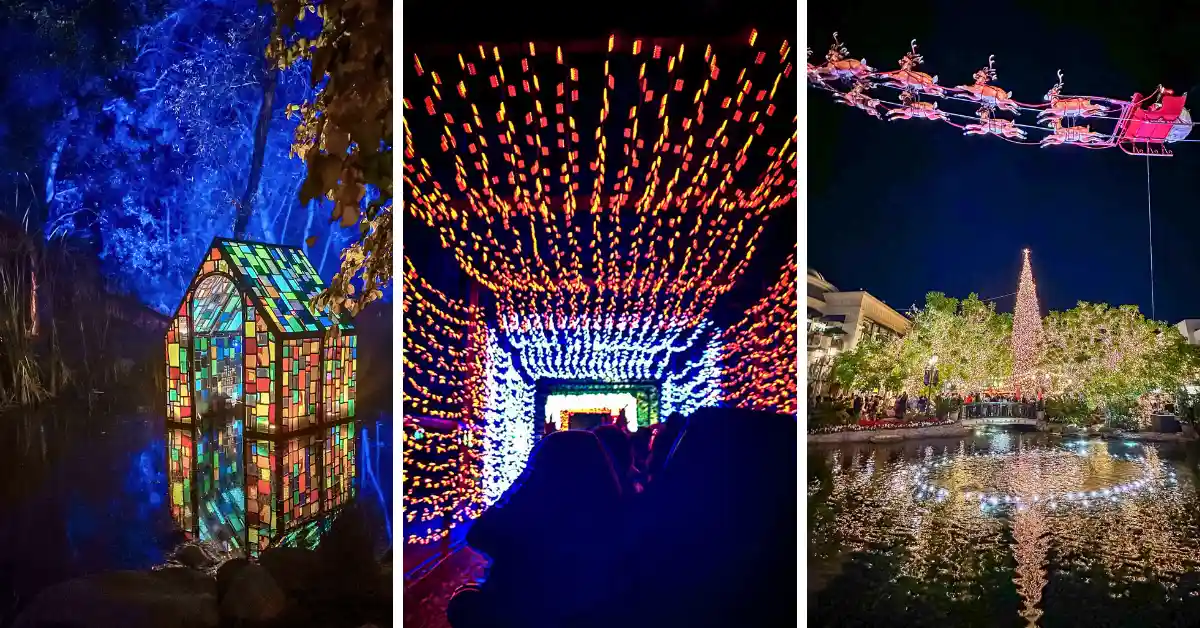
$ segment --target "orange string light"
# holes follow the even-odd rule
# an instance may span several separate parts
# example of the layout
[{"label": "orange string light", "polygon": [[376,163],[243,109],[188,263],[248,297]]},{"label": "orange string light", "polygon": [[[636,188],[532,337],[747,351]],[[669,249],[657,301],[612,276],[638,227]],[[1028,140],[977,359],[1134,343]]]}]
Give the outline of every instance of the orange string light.
[{"label": "orange string light", "polygon": [[[572,103],[562,87],[542,96],[538,87],[548,72],[554,85],[579,82],[578,68],[567,64],[559,47],[553,62],[540,66],[533,55],[522,60],[522,90],[514,93],[494,52],[498,82],[465,73],[457,84],[463,101],[439,104],[477,124],[444,128],[441,145],[428,152],[410,142],[404,173],[411,215],[435,229],[467,274],[497,295],[503,320],[519,327],[583,324],[597,316],[631,325],[651,315],[666,327],[696,325],[741,275],[770,212],[795,198],[796,141],[794,131],[776,145],[754,143],[755,138],[780,125],[772,117],[775,92],[705,119],[705,107],[745,96],[755,81],[781,81],[782,69],[758,60],[752,48],[736,82],[720,78],[711,45],[704,56],[711,77],[690,102],[673,103],[668,95],[683,88],[685,79],[671,75],[683,62],[683,48],[668,58],[642,55],[642,40],[618,49],[610,36],[600,93],[600,115],[593,134],[579,134]],[[637,58],[639,98],[624,122],[613,121],[611,101],[619,78],[609,62],[630,53]],[[442,188],[433,175],[437,171],[453,173],[457,194]],[[588,168],[592,177],[590,192],[579,188],[580,165]],[[737,174],[749,163],[758,163],[757,176],[749,180]],[[652,106],[653,118],[642,119],[642,105]],[[496,115],[475,116],[479,108],[491,109]],[[405,138],[413,138],[404,119]]]},{"label": "orange string light", "polygon": [[[422,524],[423,534],[409,533],[405,541],[417,544],[437,542],[458,524],[473,518],[481,511],[483,502],[480,484],[480,463],[473,451],[481,436],[480,417],[483,404],[483,357],[487,331],[479,309],[449,297],[432,286],[420,276],[406,256],[402,299],[404,318],[403,357],[404,369],[403,392],[405,418],[403,448],[404,466],[402,482],[405,488],[404,509],[406,523]],[[421,419],[434,419],[450,422],[455,426],[448,434],[425,428]]]},{"label": "orange string light", "polygon": [[781,270],[781,274],[766,296],[749,309],[739,322],[725,331],[723,360],[725,365],[722,382],[726,402],[737,407],[786,413],[795,413],[797,409],[797,367],[798,359],[797,320],[798,313],[796,260],[794,251]]},{"label": "orange string light", "polygon": [[[423,100],[424,114],[407,99],[402,124],[405,150],[402,173],[409,215],[429,227],[467,275],[495,296],[497,333],[523,337],[535,353],[564,334],[640,346],[666,346],[663,339],[705,327],[716,299],[730,290],[744,272],[771,213],[796,199],[797,119],[776,115],[776,88],[789,75],[783,58],[768,62],[754,47],[757,32],[737,50],[719,51],[724,73],[710,45],[701,60],[638,40],[618,46],[611,35],[603,60],[582,70],[556,45],[552,60],[529,43],[528,55],[502,63],[498,47],[478,47],[479,59],[436,74],[413,57],[418,76],[413,98]],[[483,423],[489,350],[503,351],[482,321],[484,312],[435,290],[406,261],[404,280],[404,399],[406,415],[453,422],[459,427],[446,434],[411,423],[405,428],[405,518],[430,530],[409,535],[409,543],[437,541],[482,506],[479,464],[484,442]],[[777,287],[747,317],[765,316],[780,329],[766,330],[763,323],[746,322],[728,330],[727,363],[744,355],[755,364],[749,373],[729,368],[730,398],[740,404],[774,404],[776,410],[795,411],[795,262],[792,258],[790,293]],[[785,381],[778,344],[790,333],[792,377]],[[715,373],[715,348],[695,370]],[[574,353],[563,363],[591,363]],[[608,339],[616,332],[639,337]],[[452,84],[458,97],[441,93]]]}]

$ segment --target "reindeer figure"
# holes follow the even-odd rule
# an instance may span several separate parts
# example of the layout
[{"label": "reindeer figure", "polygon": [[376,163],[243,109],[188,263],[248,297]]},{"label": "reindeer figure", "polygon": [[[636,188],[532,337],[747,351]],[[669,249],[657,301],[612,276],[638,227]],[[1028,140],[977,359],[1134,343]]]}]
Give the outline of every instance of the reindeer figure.
[{"label": "reindeer figure", "polygon": [[1059,81],[1044,95],[1044,100],[1050,103],[1050,108],[1038,113],[1038,123],[1046,122],[1050,118],[1092,117],[1111,111],[1100,105],[1091,103],[1089,99],[1076,97],[1072,98],[1061,98],[1060,94],[1064,84],[1063,74],[1060,68],[1057,73]]},{"label": "reindeer figure", "polygon": [[846,105],[862,109],[871,115],[879,119],[883,119],[877,110],[880,105],[880,101],[867,95],[865,91],[871,85],[865,81],[858,81],[850,91],[845,93],[835,93],[834,98]]},{"label": "reindeer figure", "polygon": [[910,52],[906,53],[902,59],[898,62],[904,71],[913,70],[924,61],[923,56],[917,53],[916,39],[915,38],[910,41]]},{"label": "reindeer figure", "polygon": [[1039,144],[1043,147],[1054,145],[1073,144],[1085,145],[1102,143],[1105,138],[1103,134],[1090,131],[1090,127],[1084,126],[1062,127],[1060,118],[1054,117],[1051,121],[1051,127],[1055,131],[1041,140]]},{"label": "reindeer figure", "polygon": [[826,61],[829,63],[835,63],[846,59],[849,55],[848,49],[838,38],[838,33],[834,31],[833,36],[834,41],[826,55]]},{"label": "reindeer figure", "polygon": [[1012,94],[997,86],[988,83],[998,77],[994,67],[994,55],[989,55],[989,66],[979,70],[973,74],[974,84],[969,86],[958,86],[956,91],[965,92],[969,99],[983,104],[988,107],[997,108],[1015,113],[1019,110],[1018,106],[1011,98]]},{"label": "reindeer figure", "polygon": [[856,80],[863,79],[875,71],[874,69],[866,65],[866,59],[858,60],[850,58],[848,49],[838,39],[836,31],[834,37],[834,42],[826,56],[826,63],[816,69],[822,78],[838,78],[846,80]]},{"label": "reindeer figure", "polygon": [[936,103],[918,101],[910,92],[903,92],[900,97],[903,107],[888,110],[886,118],[890,121],[905,119],[922,118],[932,120],[949,121],[946,112],[939,110]]},{"label": "reindeer figure", "polygon": [[980,135],[993,134],[1012,139],[1023,139],[1027,136],[1024,131],[1018,127],[1011,121],[991,118],[991,107],[983,107],[977,112],[980,117],[980,123],[964,125],[964,135]]},{"label": "reindeer figure", "polygon": [[914,70],[919,65],[924,61],[923,56],[917,53],[916,39],[913,39],[910,44],[912,50],[899,61],[900,69],[879,74],[886,82],[888,86],[899,89],[941,97],[945,95],[945,89],[937,84],[938,77]]},{"label": "reindeer figure", "polygon": [[[813,65],[810,60],[807,64],[807,77],[810,82],[823,85],[824,81],[821,75],[821,66]],[[813,52],[811,48],[807,48],[807,57],[810,58]]]}]

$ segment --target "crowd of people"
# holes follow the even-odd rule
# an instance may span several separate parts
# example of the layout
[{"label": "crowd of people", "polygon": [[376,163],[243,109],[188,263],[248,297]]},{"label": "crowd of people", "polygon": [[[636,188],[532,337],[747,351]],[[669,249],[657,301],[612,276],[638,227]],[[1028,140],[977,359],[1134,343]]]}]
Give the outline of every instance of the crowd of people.
[{"label": "crowd of people", "polygon": [[[995,416],[1027,416],[1032,417],[1045,410],[1044,400],[1041,395],[1031,398],[1010,393],[990,391],[963,394],[952,392],[932,399],[923,395],[911,395],[904,391],[896,396],[876,394],[859,394],[844,397],[824,396],[809,397],[809,413],[822,404],[829,403],[843,403],[847,405],[851,416],[859,421],[869,421],[893,419],[900,420],[935,417],[956,419]],[[938,401],[942,402],[941,408],[938,407]]]},{"label": "crowd of people", "polygon": [[490,559],[486,580],[460,588],[450,603],[446,613],[453,628],[555,628],[705,626],[794,626],[796,622],[797,545],[796,417],[716,408],[700,410],[689,418],[673,415],[666,422],[631,432],[623,420],[587,430],[549,431],[534,448],[521,478],[475,521],[467,536],[468,546]]}]

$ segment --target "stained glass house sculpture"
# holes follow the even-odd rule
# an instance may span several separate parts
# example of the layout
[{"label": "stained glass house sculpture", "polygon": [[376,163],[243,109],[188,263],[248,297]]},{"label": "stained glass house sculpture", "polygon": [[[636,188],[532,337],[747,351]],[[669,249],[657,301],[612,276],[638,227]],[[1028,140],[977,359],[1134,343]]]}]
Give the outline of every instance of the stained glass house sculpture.
[{"label": "stained glass house sculpture", "polygon": [[313,313],[309,302],[323,289],[323,282],[302,250],[288,246],[215,239],[187,290],[166,335],[167,401],[166,436],[171,514],[177,525],[191,538],[216,541],[256,554],[273,542],[283,543],[329,521],[329,516],[354,497],[356,336],[352,323]]}]

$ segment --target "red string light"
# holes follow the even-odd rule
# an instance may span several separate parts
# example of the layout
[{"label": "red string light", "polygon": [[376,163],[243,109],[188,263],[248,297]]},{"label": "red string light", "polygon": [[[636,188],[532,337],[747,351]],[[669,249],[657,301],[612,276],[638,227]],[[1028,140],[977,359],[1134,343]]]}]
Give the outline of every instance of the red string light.
[{"label": "red string light", "polygon": [[724,343],[722,386],[726,402],[737,407],[785,413],[795,413],[797,409],[797,367],[798,359],[797,320],[798,312],[796,255],[794,251],[781,270],[780,276],[765,296],[747,311],[739,322],[726,330],[723,337]]},{"label": "red string light", "polygon": [[[717,298],[731,288],[746,269],[771,213],[796,199],[797,119],[773,118],[775,91],[756,99],[743,99],[753,83],[778,85],[785,76],[784,61],[764,64],[755,50],[743,47],[742,72],[721,74],[710,45],[697,72],[687,73],[683,46],[672,56],[655,44],[653,54],[627,62],[643,52],[642,39],[618,48],[611,36],[602,72],[585,69],[587,84],[557,46],[553,60],[536,57],[534,45],[519,62],[519,77],[507,76],[497,47],[490,56],[480,45],[479,69],[459,59],[459,75],[419,71],[414,93],[423,92],[428,120],[413,112],[402,118],[405,152],[402,174],[410,216],[430,227],[466,274],[496,296],[498,332],[547,339],[569,332],[643,334],[635,341],[653,344],[674,333],[701,327]],[[431,532],[410,535],[409,542],[437,541],[482,505],[478,460],[484,440],[482,431],[488,334],[480,309],[445,296],[424,281],[407,261],[404,279],[405,415],[455,422],[458,427],[446,434],[414,424],[405,427],[405,512],[411,523],[424,523]],[[729,359],[751,359],[760,382],[731,371],[731,401],[795,412],[796,310],[794,254],[783,274],[791,273],[791,292],[781,283],[730,332]],[[633,105],[614,112],[615,90],[635,88]],[[780,347],[790,335],[791,377],[784,377]],[[455,85],[459,98],[443,98],[438,85]],[[414,136],[410,124],[428,125],[434,132]],[[684,93],[685,83],[701,71],[696,90]],[[577,108],[580,90],[595,100]],[[714,106],[737,98],[737,107],[722,110]],[[738,51],[720,52],[727,65]],[[542,92],[543,78],[556,88]],[[764,316],[778,329],[766,330]]]},{"label": "red string light", "polygon": [[[669,75],[684,58],[682,45],[677,56],[644,58],[637,64],[641,91],[650,97],[631,108],[625,121],[614,121],[610,99],[618,81],[607,62],[599,90],[601,110],[591,141],[582,147],[572,104],[578,99],[577,90],[537,93],[543,76],[553,74],[555,84],[579,80],[578,68],[560,64],[559,48],[552,64],[539,66],[534,56],[522,60],[529,79],[521,79],[524,95],[505,82],[497,50],[494,55],[499,79],[472,89],[475,78],[465,74],[457,84],[463,101],[443,103],[451,111],[488,107],[497,112],[484,123],[444,129],[442,149],[426,154],[415,145],[404,171],[411,215],[437,229],[467,274],[497,295],[503,320],[521,326],[581,323],[595,317],[630,324],[652,315],[666,326],[694,326],[709,312],[715,299],[732,287],[744,269],[770,212],[795,198],[796,137],[793,131],[775,146],[762,142],[775,120],[757,114],[774,109],[773,96],[743,103],[723,117],[704,118],[706,106],[746,95],[753,81],[781,82],[782,64],[756,64],[756,51],[749,51],[738,81],[720,80],[711,46],[705,51],[711,77],[690,101],[673,102],[668,95],[683,90],[683,79]],[[434,171],[452,172],[459,195],[454,197],[435,182]],[[752,183],[736,176],[753,159],[761,167]],[[590,191],[576,179],[582,164],[592,173]],[[608,58],[622,55],[610,36]],[[639,39],[623,53],[641,55]],[[479,104],[473,95],[480,89],[491,90]]]}]

